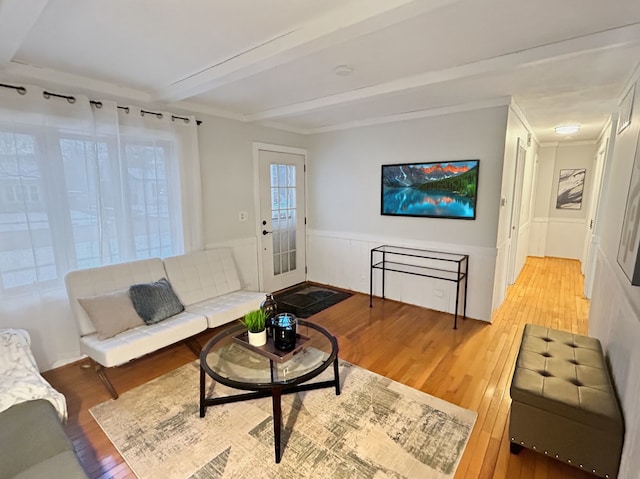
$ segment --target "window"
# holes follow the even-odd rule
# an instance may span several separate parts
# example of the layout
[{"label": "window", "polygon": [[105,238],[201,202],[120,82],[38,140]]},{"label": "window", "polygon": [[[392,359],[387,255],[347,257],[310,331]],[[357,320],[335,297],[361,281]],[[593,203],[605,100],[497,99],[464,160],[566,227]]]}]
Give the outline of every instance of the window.
[{"label": "window", "polygon": [[274,275],[282,274],[296,269],[296,191],[295,177],[296,173],[296,165],[272,164],[270,168],[271,188],[271,201],[273,236],[273,267]]},{"label": "window", "polygon": [[85,134],[56,128],[32,129],[0,121],[0,294],[28,292],[33,288],[60,285],[66,271],[150,257],[162,257],[183,252],[180,190],[176,147],[170,135],[148,131],[138,135],[117,137]]}]

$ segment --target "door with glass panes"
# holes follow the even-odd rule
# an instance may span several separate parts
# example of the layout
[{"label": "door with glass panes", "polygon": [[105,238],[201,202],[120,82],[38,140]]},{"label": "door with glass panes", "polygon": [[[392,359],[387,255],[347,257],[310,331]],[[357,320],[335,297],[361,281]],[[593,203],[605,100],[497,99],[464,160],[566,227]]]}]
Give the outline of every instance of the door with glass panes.
[{"label": "door with glass panes", "polygon": [[304,154],[258,148],[258,162],[260,199],[259,236],[262,276],[262,289],[270,293],[305,281],[306,277],[305,267],[306,263],[305,198],[305,176],[304,172],[305,158]]}]

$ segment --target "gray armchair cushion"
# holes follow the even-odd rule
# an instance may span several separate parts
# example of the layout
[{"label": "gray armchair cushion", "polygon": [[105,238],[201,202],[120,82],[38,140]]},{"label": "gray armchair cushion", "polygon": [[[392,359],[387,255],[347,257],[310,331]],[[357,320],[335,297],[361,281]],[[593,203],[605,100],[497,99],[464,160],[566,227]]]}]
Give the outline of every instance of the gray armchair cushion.
[{"label": "gray armchair cushion", "polygon": [[40,399],[16,404],[0,414],[0,477],[27,477],[31,478],[44,477],[87,478],[76,457],[71,442],[67,437],[58,418],[57,412],[48,401]]}]

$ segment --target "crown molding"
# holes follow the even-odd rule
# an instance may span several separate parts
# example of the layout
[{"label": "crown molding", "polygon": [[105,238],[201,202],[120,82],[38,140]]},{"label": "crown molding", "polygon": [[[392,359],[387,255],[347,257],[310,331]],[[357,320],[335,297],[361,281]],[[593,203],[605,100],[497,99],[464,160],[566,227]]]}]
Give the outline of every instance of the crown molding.
[{"label": "crown molding", "polygon": [[25,83],[34,82],[38,85],[45,88],[55,88],[69,93],[82,94],[90,96],[98,96],[117,101],[131,101],[147,105],[158,104],[151,101],[150,95],[146,92],[132,88],[119,86],[112,83],[82,76],[66,73],[51,69],[24,64],[13,61],[2,71],[11,82]]},{"label": "crown molding", "polygon": [[578,146],[597,145],[599,140],[582,140],[574,141],[568,140],[570,141],[563,141],[549,142],[541,143],[539,147],[559,147]]}]

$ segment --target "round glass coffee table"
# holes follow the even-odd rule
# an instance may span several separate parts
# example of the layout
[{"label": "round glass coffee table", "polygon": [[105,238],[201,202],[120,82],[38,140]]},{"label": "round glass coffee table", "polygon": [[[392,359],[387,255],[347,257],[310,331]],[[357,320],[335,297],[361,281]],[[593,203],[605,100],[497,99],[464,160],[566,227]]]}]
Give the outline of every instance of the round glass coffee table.
[{"label": "round glass coffee table", "polygon": [[[281,432],[282,422],[281,395],[322,388],[335,387],[336,395],[340,395],[340,385],[338,365],[338,344],[336,338],[327,330],[313,323],[298,319],[296,348],[285,353],[276,349],[271,337],[265,346],[255,347],[246,343],[246,327],[240,323],[211,338],[203,348],[200,354],[200,417],[204,417],[207,407],[222,404],[266,397],[272,397],[274,432],[275,461],[279,464],[281,457]],[[207,397],[206,375],[217,382],[232,388],[251,392],[219,397]],[[318,376],[333,363],[333,379],[322,381],[308,382]]]}]

